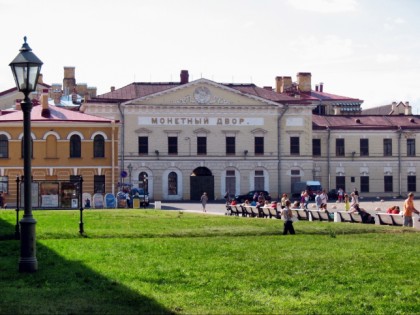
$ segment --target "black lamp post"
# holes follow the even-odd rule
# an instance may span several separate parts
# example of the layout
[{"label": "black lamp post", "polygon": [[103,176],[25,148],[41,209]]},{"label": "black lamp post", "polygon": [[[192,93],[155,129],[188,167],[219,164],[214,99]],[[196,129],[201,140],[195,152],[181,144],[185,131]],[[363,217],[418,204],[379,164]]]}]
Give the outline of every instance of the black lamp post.
[{"label": "black lamp post", "polygon": [[143,181],[143,185],[144,201],[144,208],[147,208],[146,203],[146,197],[147,191],[148,179],[146,174],[144,174]]},{"label": "black lamp post", "polygon": [[31,112],[33,105],[28,95],[36,89],[41,67],[43,63],[36,55],[32,53],[32,50],[26,42],[26,35],[24,41],[19,53],[16,57],[10,64],[18,91],[23,93],[25,97],[23,102],[21,102],[21,107],[23,114],[23,145],[24,167],[24,215],[20,222],[21,230],[21,243],[19,265],[19,272],[35,272],[38,268],[38,263],[36,257],[36,248],[35,231],[36,221],[33,217],[32,212],[31,165]]},{"label": "black lamp post", "polygon": [[129,173],[128,172],[129,176],[129,184],[131,188],[132,180],[132,174],[133,166],[130,164],[132,163],[128,164],[127,168]]}]

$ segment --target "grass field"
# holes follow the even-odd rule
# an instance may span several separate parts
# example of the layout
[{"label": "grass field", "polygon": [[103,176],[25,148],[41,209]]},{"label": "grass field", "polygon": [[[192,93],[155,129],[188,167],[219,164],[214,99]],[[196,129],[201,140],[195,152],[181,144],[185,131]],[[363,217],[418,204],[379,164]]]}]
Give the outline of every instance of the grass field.
[{"label": "grass field", "polygon": [[420,233],[408,228],[343,223],[295,222],[296,235],[281,236],[283,222],[279,220],[244,218],[184,213],[177,211],[139,210],[84,210],[85,235],[79,235],[79,211],[33,211],[37,222],[37,255],[39,270],[32,274],[17,273],[20,242],[13,239],[15,218],[15,212],[11,210],[0,211],[0,314],[246,314],[420,314],[419,282],[420,262]]}]

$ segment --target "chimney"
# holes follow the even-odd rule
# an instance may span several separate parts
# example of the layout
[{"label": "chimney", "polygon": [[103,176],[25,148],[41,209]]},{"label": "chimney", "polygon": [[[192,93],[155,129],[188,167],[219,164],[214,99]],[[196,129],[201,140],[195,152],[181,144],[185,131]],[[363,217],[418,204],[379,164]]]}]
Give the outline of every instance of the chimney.
[{"label": "chimney", "polygon": [[319,83],[319,90],[322,94],[323,90],[323,83],[321,83],[323,82]]},{"label": "chimney", "polygon": [[300,72],[298,73],[297,74],[297,80],[298,88],[300,92],[310,92],[311,90],[311,73],[309,72]]},{"label": "chimney", "polygon": [[38,84],[43,84],[44,83],[43,80],[43,74],[41,73],[40,72],[38,80]]},{"label": "chimney", "polygon": [[281,93],[285,93],[292,88],[292,78],[289,76],[283,76],[283,79],[281,89]]},{"label": "chimney", "polygon": [[318,92],[319,86],[317,85],[315,85],[315,91]]},{"label": "chimney", "polygon": [[188,70],[181,70],[180,77],[180,82],[181,84],[185,84],[189,82],[189,75]]},{"label": "chimney", "polygon": [[48,101],[48,90],[46,90],[44,89],[42,94],[41,95],[41,104],[42,108],[41,115],[42,117],[49,118],[51,113],[50,112]]},{"label": "chimney", "polygon": [[115,86],[111,86],[110,91],[113,92],[115,91]]},{"label": "chimney", "polygon": [[64,95],[69,95],[72,90],[76,87],[75,71],[75,67],[64,67],[63,89]]},{"label": "chimney", "polygon": [[392,102],[391,106],[392,104],[391,109],[394,113],[395,112],[397,108],[397,102]]},{"label": "chimney", "polygon": [[281,76],[277,76],[275,79],[275,92],[280,93],[281,93],[281,87],[283,82],[283,78]]},{"label": "chimney", "polygon": [[409,102],[405,102],[405,115],[412,115],[412,108],[410,104],[409,106]]}]

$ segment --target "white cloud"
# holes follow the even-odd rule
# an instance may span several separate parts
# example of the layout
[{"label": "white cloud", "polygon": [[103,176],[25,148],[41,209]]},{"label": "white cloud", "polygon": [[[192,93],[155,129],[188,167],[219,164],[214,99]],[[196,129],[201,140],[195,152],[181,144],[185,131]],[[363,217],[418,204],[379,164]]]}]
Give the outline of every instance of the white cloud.
[{"label": "white cloud", "polygon": [[380,54],[376,56],[376,62],[379,63],[383,64],[386,63],[391,63],[396,62],[400,60],[400,58],[398,55],[392,54]]},{"label": "white cloud", "polygon": [[296,9],[300,10],[304,10],[317,12],[322,13],[335,13],[342,12],[355,11],[358,5],[357,0],[288,0],[288,3]]},{"label": "white cloud", "polygon": [[291,42],[291,48],[295,54],[305,60],[315,60],[318,62],[322,62],[326,61],[331,62],[335,60],[338,60],[352,56],[354,52],[353,44],[351,39],[343,38],[333,35],[328,35],[322,38],[319,38],[315,36],[305,37],[301,37]]}]

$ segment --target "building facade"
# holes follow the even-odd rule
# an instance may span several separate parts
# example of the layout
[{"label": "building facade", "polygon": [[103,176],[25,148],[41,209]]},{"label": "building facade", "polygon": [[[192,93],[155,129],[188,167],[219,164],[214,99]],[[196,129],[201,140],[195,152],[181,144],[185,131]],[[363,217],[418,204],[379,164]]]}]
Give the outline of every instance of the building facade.
[{"label": "building facade", "polygon": [[[40,105],[35,104],[32,111],[31,120],[32,154],[32,176],[35,181],[46,180],[55,181],[77,180],[79,176],[83,176],[83,191],[92,194],[97,192],[102,193],[116,191],[119,171],[118,166],[118,146],[119,126],[117,121],[89,115],[54,106],[48,105],[48,94],[43,94]],[[16,204],[17,188],[16,179],[23,177],[23,140],[23,112],[17,108],[18,110],[0,114],[0,189],[5,194],[8,206]]]},{"label": "building facade", "polygon": [[275,199],[282,193],[291,193],[294,182],[319,179],[326,190],[342,188],[349,191],[356,188],[366,196],[397,196],[409,191],[416,191],[417,185],[416,171],[419,163],[415,147],[418,117],[411,115],[409,108],[391,118],[380,115],[362,115],[362,100],[327,93],[322,82],[312,89],[311,73],[299,72],[294,83],[289,75],[275,77],[274,87],[259,88],[253,84],[221,84],[203,78],[189,83],[188,71],[182,70],[179,82],[133,83],[119,89],[112,87],[110,92],[105,93],[82,104],[81,112],[121,121],[119,169],[129,175],[126,179],[135,186],[147,188],[152,200],[197,200],[205,190],[212,199],[222,199],[226,192],[233,194],[242,194],[252,190],[267,190]]}]

